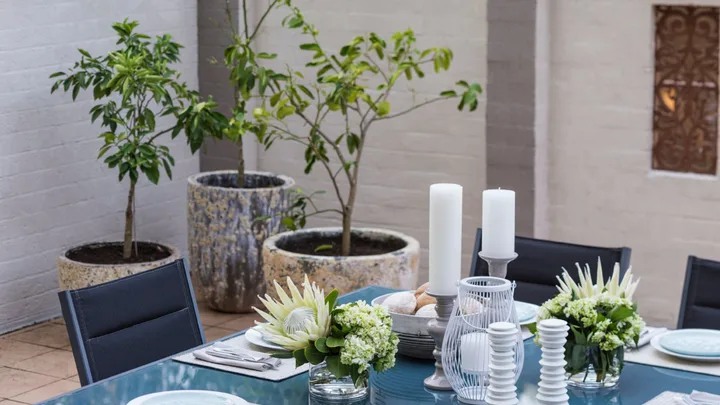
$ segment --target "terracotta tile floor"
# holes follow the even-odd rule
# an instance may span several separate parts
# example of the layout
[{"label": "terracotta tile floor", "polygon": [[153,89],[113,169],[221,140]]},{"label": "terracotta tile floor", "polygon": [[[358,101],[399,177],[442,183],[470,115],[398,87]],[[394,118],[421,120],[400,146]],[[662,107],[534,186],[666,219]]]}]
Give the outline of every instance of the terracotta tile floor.
[{"label": "terracotta tile floor", "polygon": [[[80,387],[70,345],[63,320],[55,319],[0,336],[0,405],[34,404]],[[200,304],[200,315],[207,341],[216,340],[233,333],[254,326],[254,321],[262,319],[254,314],[226,314],[213,311]]]}]

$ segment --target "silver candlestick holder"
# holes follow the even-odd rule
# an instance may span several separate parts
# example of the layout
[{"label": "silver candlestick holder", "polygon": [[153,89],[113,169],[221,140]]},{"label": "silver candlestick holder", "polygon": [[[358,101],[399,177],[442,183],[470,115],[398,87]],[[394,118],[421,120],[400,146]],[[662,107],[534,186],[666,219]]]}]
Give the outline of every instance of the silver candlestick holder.
[{"label": "silver candlestick holder", "polygon": [[435,341],[435,347],[433,351],[433,355],[435,359],[435,372],[424,380],[424,386],[429,389],[434,390],[449,391],[453,390],[445,375],[442,364],[442,350],[444,338],[449,319],[452,313],[454,301],[457,295],[456,293],[450,294],[436,294],[430,291],[426,291],[427,294],[437,300],[436,307],[437,317],[428,322],[428,332]]},{"label": "silver candlestick holder", "polygon": [[508,263],[514,260],[518,257],[517,253],[513,253],[511,257],[506,257],[504,258],[488,256],[482,251],[478,253],[479,257],[486,261],[488,264],[488,275],[492,277],[506,278],[507,274],[507,267]]}]

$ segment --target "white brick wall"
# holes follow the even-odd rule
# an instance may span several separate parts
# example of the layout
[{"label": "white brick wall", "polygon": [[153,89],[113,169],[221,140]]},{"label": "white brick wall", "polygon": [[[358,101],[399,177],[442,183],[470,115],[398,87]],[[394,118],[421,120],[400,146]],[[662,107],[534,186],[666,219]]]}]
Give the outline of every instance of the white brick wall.
[{"label": "white brick wall", "polygon": [[[468,272],[470,255],[474,242],[475,229],[481,224],[481,193],[485,186],[485,98],[475,113],[460,113],[453,102],[435,105],[397,119],[374,123],[360,169],[360,186],[354,225],[392,228],[416,236],[423,248],[421,279],[427,279],[428,186],[437,182],[452,182],[464,185],[464,268]],[[420,97],[436,95],[460,78],[486,84],[487,26],[486,1],[448,0],[366,0],[360,1],[302,0],[296,2],[321,32],[321,42],[326,46],[338,48],[355,36],[372,30],[388,37],[394,32],[410,27],[414,29],[420,46],[448,46],[455,52],[454,67],[447,73],[437,76],[430,74],[423,80],[412,82]],[[275,143],[271,152],[258,154],[259,169],[292,175],[306,191],[317,189],[329,190],[322,202],[332,202],[331,186],[324,171],[318,166],[311,176],[304,176],[303,150],[288,143]],[[263,49],[279,53],[279,60],[299,69],[308,61],[308,52],[297,51],[297,45],[307,41],[280,27],[281,12],[266,26],[262,41]],[[410,104],[409,92],[400,90],[390,98],[395,112]],[[341,222],[333,217],[314,221],[309,225],[336,226]]]},{"label": "white brick wall", "polygon": [[[77,48],[81,47],[95,54],[101,54],[114,47],[115,38],[110,23],[127,18],[140,20],[140,30],[153,34],[169,32],[183,45],[181,71],[191,87],[197,87],[197,57],[196,2],[192,0],[136,0],[121,2],[27,0],[0,2],[0,148],[0,333],[58,315],[57,286],[55,258],[71,245],[100,240],[119,240],[122,235],[127,184],[118,184],[116,171],[108,169],[94,158],[100,144],[96,138],[100,127],[90,124],[87,112],[93,105],[91,95],[83,94],[74,104],[69,95],[50,95],[50,73],[70,66],[78,57]],[[198,170],[198,158],[190,155],[181,136],[171,144],[177,162],[173,181],[163,179],[158,187],[142,182],[137,192],[138,234],[141,239],[167,242],[186,249],[185,178]]]},{"label": "white brick wall", "polygon": [[[550,238],[608,246],[631,246],[633,270],[643,278],[637,293],[641,312],[649,322],[674,326],[679,306],[687,256],[694,255],[720,260],[720,184],[716,179],[708,180],[659,175],[651,172],[653,65],[653,0],[553,0],[551,7],[551,65],[549,153]],[[703,4],[720,6],[720,1],[677,1],[673,4]]]}]

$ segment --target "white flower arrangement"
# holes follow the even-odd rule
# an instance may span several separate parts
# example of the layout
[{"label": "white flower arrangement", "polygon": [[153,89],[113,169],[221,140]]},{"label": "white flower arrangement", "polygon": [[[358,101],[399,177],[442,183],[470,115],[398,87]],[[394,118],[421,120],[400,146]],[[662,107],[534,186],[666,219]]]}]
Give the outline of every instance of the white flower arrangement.
[{"label": "white flower arrangement", "polygon": [[328,370],[338,377],[351,376],[356,385],[360,386],[367,380],[371,365],[378,373],[394,367],[399,338],[391,331],[392,320],[386,309],[381,306],[370,306],[364,300],[336,306],[338,291],[334,290],[325,296],[323,291],[305,276],[302,295],[289,277],[287,281],[290,297],[277,282],[274,283],[279,301],[267,295],[261,300],[269,312],[254,308],[268,323],[258,323],[263,336],[269,341],[275,343],[290,351],[290,353],[275,353],[274,357],[295,358],[297,367],[307,363],[316,365],[325,361]]},{"label": "white flower arrangement", "polygon": [[[605,285],[600,260],[598,260],[597,280],[594,284],[587,263],[584,270],[577,263],[579,283],[575,283],[565,268],[562,278],[558,277],[560,294],[542,304],[538,312],[537,321],[553,318],[561,319],[567,321],[571,329],[566,348],[566,371],[571,374],[584,373],[589,365],[593,366],[599,381],[608,374],[617,375],[622,370],[624,347],[633,344],[637,344],[645,323],[637,313],[637,304],[631,300],[640,280],[633,281],[633,276],[630,268],[620,281],[619,264],[615,264],[611,279]],[[533,324],[530,329],[535,332]],[[536,344],[539,339],[536,333]]]}]

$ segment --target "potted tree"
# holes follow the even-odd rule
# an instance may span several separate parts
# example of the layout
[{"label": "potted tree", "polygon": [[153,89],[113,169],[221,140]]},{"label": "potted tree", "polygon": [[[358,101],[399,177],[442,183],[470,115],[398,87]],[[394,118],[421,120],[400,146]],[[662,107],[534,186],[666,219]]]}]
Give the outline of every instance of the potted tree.
[{"label": "potted tree", "polygon": [[[436,102],[459,98],[458,110],[475,111],[482,88],[477,84],[458,81],[459,92],[454,90],[443,91],[439,96],[422,101],[403,111],[393,112],[389,98],[395,86],[402,80],[425,77],[425,67],[429,66],[437,73],[448,69],[453,58],[453,52],[446,48],[417,49],[413,30],[398,32],[388,41],[373,33],[354,38],[337,53],[330,52],[319,43],[317,27],[307,21],[297,7],[291,7],[292,13],[283,22],[288,28],[301,30],[310,40],[299,48],[312,54],[312,59],[306,66],[316,70],[315,79],[308,84],[300,74],[290,74],[281,87],[269,97],[264,105],[254,110],[254,115],[265,122],[269,129],[262,142],[269,145],[277,139],[286,139],[305,145],[305,174],[319,166],[329,176],[338,205],[328,210],[342,217],[342,227],[296,230],[279,234],[266,240],[263,248],[264,272],[267,280],[282,280],[288,276],[297,283],[301,281],[305,272],[326,290],[338,289],[342,293],[370,284],[378,284],[407,289],[414,288],[417,280],[419,245],[414,238],[390,230],[353,228],[352,222],[359,181],[359,173],[367,139],[375,122],[399,117]],[[307,215],[303,209],[309,201],[300,195],[293,215],[285,219],[287,227],[294,228],[304,224]],[[338,116],[345,124],[342,133],[330,133],[323,125],[331,116]],[[293,114],[305,123],[304,128],[291,128],[282,122],[283,117]],[[371,89],[367,83],[377,83]]]},{"label": "potted tree", "polygon": [[247,312],[260,304],[257,297],[265,293],[266,284],[262,269],[262,244],[268,236],[283,230],[282,219],[291,204],[294,181],[290,177],[264,172],[246,171],[243,156],[243,136],[248,133],[262,137],[266,130],[266,124],[255,121],[249,111],[254,97],[263,97],[272,87],[285,80],[285,75],[263,66],[262,60],[274,59],[277,55],[255,51],[254,43],[265,19],[277,7],[290,4],[290,0],[274,0],[269,2],[257,24],[250,27],[247,0],[242,0],[241,30],[237,30],[229,3],[226,2],[227,24],[230,28],[231,40],[224,52],[223,62],[229,72],[229,80],[234,92],[234,105],[224,127],[219,131],[213,131],[214,137],[231,140],[237,147],[238,164],[236,170],[205,172],[188,178],[188,239],[190,263],[195,285],[210,307],[224,312]]},{"label": "potted tree", "polygon": [[[156,37],[152,43],[149,36],[135,31],[139,22],[126,20],[112,25],[119,38],[117,43],[121,47],[102,57],[96,57],[80,48],[81,59],[67,72],[56,72],[49,77],[56,79],[51,92],[61,89],[72,94],[73,101],[82,90],[92,89],[93,96],[98,102],[90,111],[92,123],[99,119],[104,130],[99,136],[103,142],[98,155],[109,168],[118,170],[118,181],[127,181],[129,185],[125,213],[124,237],[122,242],[98,242],[71,248],[57,260],[60,289],[73,289],[106,282],[165,264],[181,257],[176,247],[135,240],[135,196],[137,184],[143,174],[152,184],[158,184],[162,170],[171,179],[174,160],[168,147],[159,143],[164,135],[174,137],[184,130],[191,145],[197,148],[206,128],[223,127],[224,116],[214,111],[215,105],[211,100],[201,103],[198,93],[188,89],[186,83],[179,81],[179,73],[169,65],[180,62],[179,52],[182,47],[167,34]],[[164,116],[173,116],[175,120],[162,129],[155,124]]]}]

